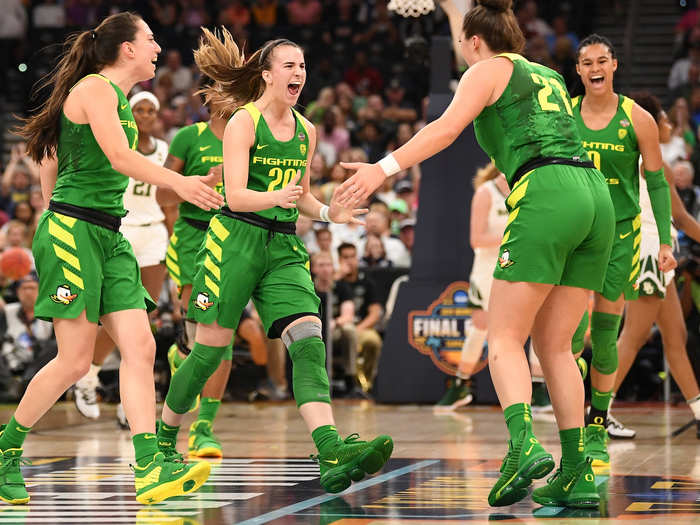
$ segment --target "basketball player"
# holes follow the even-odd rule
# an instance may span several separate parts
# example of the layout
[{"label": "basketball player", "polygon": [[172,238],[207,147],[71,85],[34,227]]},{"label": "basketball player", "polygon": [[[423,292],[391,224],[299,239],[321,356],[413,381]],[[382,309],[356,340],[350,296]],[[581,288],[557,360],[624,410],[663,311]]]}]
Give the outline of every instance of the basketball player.
[{"label": "basketball player", "polygon": [[280,39],[269,42],[238,67],[232,67],[226,57],[239,50],[228,31],[223,30],[223,43],[205,29],[208,49],[200,49],[198,60],[202,72],[221,84],[227,94],[237,101],[251,100],[237,111],[227,125],[224,135],[224,178],[227,207],[210,220],[204,245],[198,256],[198,270],[195,276],[189,312],[198,322],[194,348],[173,376],[164,407],[159,438],[174,440],[182,417],[225,353],[246,303],[252,297],[269,338],[280,337],[288,349],[293,365],[293,391],[299,410],[319,451],[320,483],[324,490],[334,493],[346,489],[351,483],[379,470],[389,458],[394,444],[389,436],[380,436],[369,442],[361,441],[356,433],[341,440],[336,429],[330,404],[329,385],[325,367],[325,347],[322,340],[319,306],[309,271],[309,258],[302,242],[295,234],[295,221],[300,212],[317,220],[360,223],[356,216],[367,211],[341,207],[333,198],[330,208],[317,201],[309,191],[309,179],[303,176],[314,152],[316,132],[312,124],[293,109],[307,77],[302,49],[289,40]]},{"label": "basketball player", "polygon": [[[628,97],[613,92],[613,79],[617,64],[614,48],[606,38],[593,34],[582,40],[578,48],[577,69],[585,89],[585,95],[573,99],[573,109],[584,149],[606,178],[615,210],[616,222],[613,247],[606,271],[603,289],[596,293],[591,318],[591,339],[593,355],[591,370],[591,407],[587,417],[586,438],[586,452],[593,460],[593,466],[605,471],[610,465],[607,450],[607,412],[612,399],[618,362],[617,339],[625,301],[638,298],[637,281],[640,269],[639,250],[641,231],[639,181],[639,157],[642,156],[647,189],[660,242],[658,253],[658,268],[663,272],[673,269],[676,263],[672,253],[670,224],[671,210],[669,187],[664,176],[657,126],[652,116]],[[582,318],[581,327],[588,324],[588,313]]]},{"label": "basketball player", "polygon": [[601,290],[614,230],[614,213],[603,175],[593,167],[581,145],[568,93],[561,75],[545,67],[529,62],[517,53],[525,42],[511,8],[512,0],[481,0],[463,18],[460,50],[470,67],[462,77],[451,104],[440,117],[423,128],[412,139],[376,164],[348,163],[343,166],[358,171],[341,185],[340,202],[346,206],[365,198],[390,176],[426,159],[450,145],[468,124],[474,121],[477,140],[507,178],[511,191],[505,203],[510,213],[496,265],[489,306],[488,327],[489,366],[510,435],[508,452],[487,501],[494,506],[509,505],[526,497],[531,480],[543,477],[554,468],[554,462],[533,434],[530,404],[531,379],[523,347],[529,334],[535,342],[548,384],[560,432],[562,459],[556,475],[549,478],[547,485],[533,491],[533,500],[543,505],[586,507],[599,505],[590,459],[583,453],[583,383],[569,345],[586,305],[589,290]]},{"label": "basketball player", "polygon": [[488,320],[488,305],[493,278],[493,270],[497,262],[499,249],[508,217],[505,201],[509,188],[505,177],[492,162],[478,170],[473,182],[475,190],[471,205],[470,230],[470,242],[474,252],[474,258],[470,276],[469,294],[469,303],[472,308],[471,327],[464,342],[456,379],[454,385],[443,398],[451,401],[438,405],[450,409],[455,409],[470,403],[473,398],[470,385],[470,378],[483,353],[483,347],[486,340]]},{"label": "basketball player", "polygon": [[140,280],[138,264],[127,240],[119,233],[120,218],[125,215],[122,198],[130,177],[173,189],[184,198],[207,209],[221,205],[221,196],[207,186],[209,179],[187,178],[153,164],[135,151],[138,131],[125,93],[138,82],[153,78],[159,48],[147,23],[129,12],[109,16],[94,30],[77,33],[68,43],[68,50],[44,83],[52,86],[51,95],[37,113],[26,120],[19,133],[27,140],[29,156],[41,163],[42,190],[50,208],[41,217],[32,247],[41,282],[35,312],[38,318],[53,319],[58,349],[57,356],[34,376],[9,423],[0,427],[0,499],[15,505],[30,501],[20,470],[23,441],[32,426],[76,380],[85,375],[92,359],[98,322],[102,323],[123,354],[120,371],[122,400],[131,428],[136,461],[134,466],[136,499],[146,505],[194,491],[207,479],[211,467],[205,463],[190,465],[168,461],[158,449],[155,433],[155,393],[153,375],[155,344],[145,310],[153,305]]},{"label": "basketball player", "polygon": [[[157,304],[165,277],[165,251],[167,247],[167,229],[164,222],[165,217],[156,198],[157,192],[153,185],[130,178],[124,197],[124,206],[128,213],[122,220],[121,232],[131,245],[140,269],[142,283],[153,300]],[[153,136],[152,131],[160,106],[158,99],[151,92],[141,91],[130,98],[129,102],[138,130],[138,138],[137,151],[159,166],[163,166],[167,155],[168,147],[166,142]],[[98,374],[107,356],[113,351],[115,346],[105,329],[100,328],[98,332],[93,360],[88,373],[76,383],[74,400],[80,413],[86,417],[96,419],[100,416],[96,395],[96,389],[99,383]],[[126,419],[120,402],[117,411],[118,420],[121,426],[126,427]]]}]

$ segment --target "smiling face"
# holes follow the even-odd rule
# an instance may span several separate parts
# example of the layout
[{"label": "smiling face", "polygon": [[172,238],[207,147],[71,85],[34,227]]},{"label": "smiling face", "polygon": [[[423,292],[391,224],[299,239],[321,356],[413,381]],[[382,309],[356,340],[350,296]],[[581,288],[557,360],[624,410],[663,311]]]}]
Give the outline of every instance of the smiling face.
[{"label": "smiling face", "polygon": [[155,63],[161,50],[160,46],[155,42],[153,33],[145,21],[139,19],[138,24],[138,29],[133,41],[122,43],[122,50],[133,66],[137,71],[137,76],[141,81],[153,78],[155,74]]},{"label": "smiling face", "polygon": [[266,84],[266,90],[273,90],[275,98],[283,99],[288,104],[292,106],[296,104],[306,80],[306,72],[303,51],[294,45],[283,44],[276,47],[271,51],[270,68],[263,71],[263,78]]},{"label": "smiling face", "polygon": [[613,92],[613,78],[618,64],[617,60],[613,57],[611,51],[605,44],[595,43],[582,48],[580,51],[576,68],[584,86],[586,94],[601,95]]}]

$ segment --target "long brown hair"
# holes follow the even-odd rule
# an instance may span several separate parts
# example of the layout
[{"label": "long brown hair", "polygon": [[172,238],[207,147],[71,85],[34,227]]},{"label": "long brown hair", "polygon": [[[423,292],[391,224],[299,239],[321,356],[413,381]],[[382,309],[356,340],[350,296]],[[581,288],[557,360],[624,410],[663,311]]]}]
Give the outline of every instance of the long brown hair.
[{"label": "long brown hair", "polygon": [[269,41],[260,49],[255,52],[243,62],[237,65],[235,57],[245,58],[243,54],[239,49],[229,32],[222,28],[223,42],[203,27],[204,36],[200,43],[200,47],[195,53],[195,60],[201,72],[219,84],[222,95],[242,103],[257,100],[265,90],[265,83],[262,77],[262,72],[271,68],[272,51],[278,46],[287,45],[302,49],[298,44],[286,39],[278,39]]},{"label": "long brown hair", "polygon": [[38,91],[50,85],[53,86],[51,95],[38,109],[35,115],[22,119],[23,125],[15,131],[26,140],[28,153],[33,160],[38,162],[45,157],[55,157],[60,131],[60,115],[71,88],[81,79],[89,74],[96,73],[104,67],[115,63],[119,57],[120,45],[126,41],[134,41],[138,28],[138,23],[141,19],[137,14],[123,12],[108,16],[96,29],[72,34],[65,42],[63,54],[55,68],[42,79],[34,91]]},{"label": "long brown hair", "polygon": [[512,10],[512,0],[477,0],[477,5],[465,15],[462,28],[467,38],[476,35],[485,40],[490,50],[497,53],[506,52],[512,52],[519,53],[524,48],[525,39]]}]

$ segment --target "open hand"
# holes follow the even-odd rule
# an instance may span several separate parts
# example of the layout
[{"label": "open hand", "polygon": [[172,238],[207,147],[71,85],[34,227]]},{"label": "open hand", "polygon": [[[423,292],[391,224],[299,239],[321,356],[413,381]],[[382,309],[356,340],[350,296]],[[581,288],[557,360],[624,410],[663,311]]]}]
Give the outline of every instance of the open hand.
[{"label": "open hand", "polygon": [[224,197],[208,185],[207,177],[192,176],[188,177],[182,175],[173,186],[173,190],[177,193],[179,197],[207,211],[214,209],[219,209],[224,203]]},{"label": "open hand", "polygon": [[366,208],[355,208],[342,204],[338,199],[341,189],[339,185],[334,191],[329,206],[329,217],[333,223],[348,223],[364,225],[364,221],[356,217],[366,214],[369,210]]},{"label": "open hand", "polygon": [[340,162],[341,166],[347,169],[355,171],[354,175],[347,179],[340,187],[340,192],[337,197],[338,203],[346,207],[354,208],[358,203],[362,202],[377,189],[382,185],[386,177],[383,170],[378,164],[356,163],[352,163]]},{"label": "open hand", "polygon": [[288,184],[281,189],[274,192],[275,194],[275,205],[287,209],[292,208],[296,208],[296,200],[303,194],[303,187],[297,184],[301,176],[301,171],[298,169],[296,174]]}]

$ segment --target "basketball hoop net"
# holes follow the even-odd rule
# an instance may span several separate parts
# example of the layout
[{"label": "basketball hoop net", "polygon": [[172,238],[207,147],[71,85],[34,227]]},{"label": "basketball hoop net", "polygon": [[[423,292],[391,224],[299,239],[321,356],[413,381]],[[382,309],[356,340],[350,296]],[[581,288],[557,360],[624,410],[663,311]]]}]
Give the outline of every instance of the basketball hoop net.
[{"label": "basketball hoop net", "polygon": [[418,17],[427,14],[435,9],[435,5],[433,0],[389,0],[388,9],[404,17]]}]

